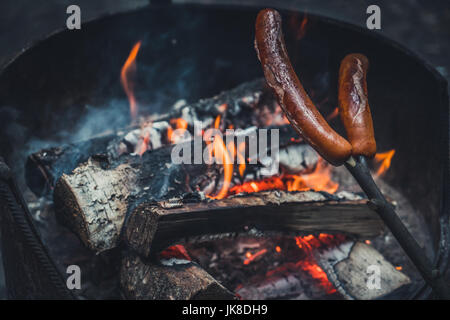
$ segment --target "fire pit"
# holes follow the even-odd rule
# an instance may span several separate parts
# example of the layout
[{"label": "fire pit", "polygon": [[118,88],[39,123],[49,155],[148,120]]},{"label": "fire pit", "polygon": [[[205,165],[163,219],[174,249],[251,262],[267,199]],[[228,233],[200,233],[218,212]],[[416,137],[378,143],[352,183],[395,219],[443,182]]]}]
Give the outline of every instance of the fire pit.
[{"label": "fire pit", "polygon": [[[8,65],[0,75],[1,123],[0,141],[5,162],[1,168],[2,237],[8,292],[11,297],[170,299],[217,298],[270,299],[360,299],[429,297],[430,291],[376,214],[366,205],[367,201],[353,178],[341,168],[328,166],[290,127],[263,78],[252,44],[257,9],[207,6],[171,5],[103,18],[85,25],[81,31],[58,33],[30,48]],[[342,133],[341,124],[336,119],[338,67],[342,57],[351,52],[365,53],[371,62],[368,86],[379,153],[371,165],[379,186],[440,271],[445,271],[448,260],[448,100],[445,81],[423,62],[391,42],[345,24],[321,17],[284,11],[286,40],[296,70],[301,70],[303,84],[330,124]],[[63,277],[68,265],[80,265],[84,282],[81,290],[68,290]],[[174,163],[173,153],[186,158],[186,150],[195,150],[197,135],[204,160],[212,157],[223,160],[219,163],[196,162],[192,151],[193,164]],[[366,288],[372,266],[380,268],[383,290]],[[251,149],[251,138],[267,135],[265,158]],[[211,128],[224,136],[202,140]],[[281,156],[274,168],[275,147]],[[226,157],[237,160],[230,166]]]}]

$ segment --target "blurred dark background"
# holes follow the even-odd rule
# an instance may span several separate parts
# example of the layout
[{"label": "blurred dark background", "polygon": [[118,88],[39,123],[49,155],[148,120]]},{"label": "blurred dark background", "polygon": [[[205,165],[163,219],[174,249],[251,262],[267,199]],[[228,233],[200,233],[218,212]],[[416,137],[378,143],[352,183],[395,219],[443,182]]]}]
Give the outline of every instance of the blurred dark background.
[{"label": "blurred dark background", "polygon": [[[366,10],[369,5],[376,4],[381,8],[381,30],[376,31],[410,49],[432,65],[450,81],[450,61],[449,56],[450,50],[450,0],[423,1],[415,0],[391,0],[377,1],[355,0],[200,0],[193,1],[180,0],[173,0],[174,3],[232,4],[239,5],[252,5],[294,9],[331,17],[366,28]],[[81,10],[82,23],[92,20],[105,15],[146,7],[152,1],[146,0],[49,0],[42,1],[26,0],[1,0],[0,5],[0,68],[34,42],[64,28],[67,16],[66,11],[67,6],[74,4],[80,6]],[[0,253],[0,299],[5,299],[4,279]],[[159,4],[165,0],[154,0]]]}]

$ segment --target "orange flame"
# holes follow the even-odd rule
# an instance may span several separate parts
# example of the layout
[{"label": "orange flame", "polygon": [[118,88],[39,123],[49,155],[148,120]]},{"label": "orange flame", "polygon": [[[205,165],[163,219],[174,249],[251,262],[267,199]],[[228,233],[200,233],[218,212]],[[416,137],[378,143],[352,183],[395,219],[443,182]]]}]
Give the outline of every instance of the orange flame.
[{"label": "orange flame", "polygon": [[148,126],[143,129],[142,128],[143,133],[141,136],[139,141],[137,145],[136,146],[135,153],[139,154],[141,156],[149,149],[150,143],[150,130],[151,126]]},{"label": "orange flame", "polygon": [[326,163],[326,162],[323,158],[319,157],[318,162],[315,169],[312,173],[308,174],[296,175],[289,175],[288,177],[293,179],[293,181],[287,183],[287,191],[304,191],[313,189],[317,191],[325,191],[331,193],[336,192],[340,185],[331,179],[331,175],[332,167]]},{"label": "orange flame", "polygon": [[224,167],[224,175],[223,184],[221,189],[217,196],[211,198],[216,199],[221,199],[225,198],[228,194],[228,190],[230,186],[231,181],[233,172],[233,168],[234,166],[232,162],[229,154],[224,142],[222,138],[215,136],[213,144],[213,152],[215,157],[221,159]]},{"label": "orange flame", "polygon": [[[188,122],[182,118],[174,118],[176,119],[171,119],[170,122],[171,126],[168,127],[167,132],[167,136],[168,140],[172,143],[176,143],[178,140],[184,136],[184,134],[188,127]],[[177,130],[174,135],[173,125]]]},{"label": "orange flame", "polygon": [[121,76],[120,74],[121,83],[126,94],[128,98],[130,106],[130,112],[132,120],[135,121],[137,116],[138,111],[138,107],[134,93],[133,89],[134,85],[130,78],[135,74],[136,70],[136,57],[141,45],[141,41],[138,41],[133,47],[130,53],[121,70]]},{"label": "orange flame", "polygon": [[308,174],[302,174],[298,175],[292,174],[283,174],[279,176],[268,177],[262,180],[249,181],[240,185],[236,185],[230,188],[230,194],[249,193],[259,192],[261,191],[278,189],[288,191],[306,191],[310,190],[323,191],[333,193],[337,191],[340,185],[331,179],[331,173],[332,167],[327,164],[320,156],[318,162],[314,171]]},{"label": "orange flame", "polygon": [[[296,243],[303,253],[303,258],[294,264],[288,263],[285,267],[281,266],[266,272],[266,277],[271,277],[278,274],[284,274],[284,270],[288,270],[292,266],[300,269],[311,277],[317,285],[319,287],[325,291],[328,295],[335,294],[337,291],[333,284],[330,282],[326,273],[317,262],[312,251],[314,249],[328,249],[339,246],[347,240],[346,236],[342,235],[334,235],[322,233],[316,236],[311,235],[295,237]],[[248,265],[254,261],[256,264],[257,259],[269,251],[266,249],[261,249],[255,253],[247,251],[244,256],[244,265]],[[278,244],[275,248],[275,254],[281,253],[282,249]],[[244,285],[241,284],[236,287],[235,291],[241,289]]]},{"label": "orange flame", "polygon": [[340,244],[346,240],[345,236],[341,235],[333,235],[321,233],[317,236],[311,235],[295,237],[295,240],[298,247],[306,253],[308,258],[298,261],[296,265],[306,272],[311,275],[312,278],[318,281],[320,285],[328,294],[332,294],[336,292],[336,290],[333,285],[329,280],[326,273],[324,271],[316,262],[312,254],[312,249],[318,249],[322,247],[330,248],[332,246],[336,246]]},{"label": "orange flame", "polygon": [[239,145],[237,154],[239,166],[239,173],[241,177],[244,177],[244,173],[246,168],[245,160],[244,156],[246,148],[246,144],[245,141],[242,141]]},{"label": "orange flame", "polygon": [[384,175],[389,168],[391,164],[391,161],[395,153],[395,148],[391,150],[383,153],[377,153],[374,158],[374,162],[379,163],[379,166],[375,175],[377,177]]},{"label": "orange flame", "polygon": [[244,265],[248,265],[249,264],[257,258],[263,255],[267,252],[267,249],[262,249],[257,252],[253,254],[249,252],[246,253],[246,258],[243,262]]},{"label": "orange flame", "polygon": [[336,292],[336,290],[333,285],[329,280],[326,273],[324,271],[319,265],[315,263],[308,260],[299,260],[296,265],[306,272],[314,279],[319,282],[320,286],[324,289],[327,294],[332,294]]},{"label": "orange flame", "polygon": [[301,22],[300,27],[297,33],[297,40],[299,40],[303,38],[305,36],[306,32],[306,28],[308,21],[308,17],[306,12],[305,11],[303,18]]},{"label": "orange flame", "polygon": [[298,40],[302,39],[305,35],[306,33],[306,29],[308,21],[308,16],[306,12],[304,12],[303,17],[300,23],[300,26],[298,27],[299,14],[297,13],[291,16],[290,23],[291,28],[295,29],[295,36],[297,40]]},{"label": "orange flame", "polygon": [[[212,149],[215,158],[220,160],[224,167],[224,173],[223,184],[221,189],[217,195],[209,198],[220,200],[224,198],[228,195],[228,191],[230,186],[233,173],[233,169],[234,167],[233,162],[223,140],[220,136],[215,136],[214,139]],[[220,125],[221,118],[219,114],[215,120],[215,124],[214,125],[217,130]]]},{"label": "orange flame", "polygon": [[214,124],[214,128],[217,129],[219,129],[221,119],[221,115],[218,115],[215,120]]}]

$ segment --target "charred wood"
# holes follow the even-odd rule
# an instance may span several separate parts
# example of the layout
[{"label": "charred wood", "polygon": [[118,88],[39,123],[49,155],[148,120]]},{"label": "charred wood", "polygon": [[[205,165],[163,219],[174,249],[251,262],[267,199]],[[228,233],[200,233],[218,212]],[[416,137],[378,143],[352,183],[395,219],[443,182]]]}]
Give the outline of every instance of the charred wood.
[{"label": "charred wood", "polygon": [[170,264],[143,261],[139,256],[131,254],[123,258],[120,274],[120,282],[123,293],[127,299],[142,300],[205,300],[209,299],[220,300],[230,300],[236,298],[233,294],[218,282],[209,274],[195,263],[188,261]]},{"label": "charred wood", "polygon": [[[195,193],[201,197],[204,191],[216,188],[222,176],[223,164],[177,164],[173,162],[172,154],[175,149],[182,150],[184,145],[191,150],[195,149],[195,141],[187,141],[179,144],[167,146],[145,152],[142,157],[130,155],[123,155],[118,158],[104,156],[95,156],[79,166],[70,174],[63,174],[56,184],[54,191],[54,201],[58,219],[64,224],[76,232],[88,247],[97,251],[108,250],[116,245],[123,221],[127,213],[132,211],[143,202],[148,203],[174,197],[179,197],[187,193]],[[304,160],[300,170],[313,166],[314,153],[306,151],[309,147],[292,145],[290,134],[283,127],[280,135],[282,143],[287,145],[298,158]],[[247,166],[253,170],[253,176],[258,176],[260,165]],[[204,151],[204,143],[200,142],[200,147]],[[255,127],[249,129],[256,131]],[[195,159],[190,160],[194,163]]]},{"label": "charred wood", "polygon": [[229,235],[234,233],[247,232],[253,235],[270,234],[274,232],[280,232],[286,234],[318,233],[322,232],[333,233],[342,233],[365,238],[376,236],[382,233],[383,226],[376,214],[366,206],[366,200],[341,200],[327,196],[323,193],[309,191],[292,193],[280,191],[270,191],[212,201],[205,201],[194,203],[184,203],[180,201],[165,201],[154,204],[144,203],[131,212],[126,224],[124,232],[125,240],[129,247],[144,256],[149,256],[169,245],[191,239],[197,240],[208,239],[212,236]]},{"label": "charred wood", "polygon": [[[205,127],[210,126],[217,115],[222,115],[232,121],[235,128],[245,128],[253,125],[263,126],[256,115],[258,109],[274,109],[274,98],[264,90],[263,80],[259,79],[241,85],[229,91],[225,91],[214,97],[200,100],[195,103],[188,105],[176,104],[169,113],[146,119],[152,124],[141,128],[136,126],[109,133],[84,141],[43,149],[30,155],[27,160],[25,176],[27,184],[36,195],[40,196],[52,191],[57,180],[64,173],[70,173],[80,164],[87,161],[89,157],[96,155],[106,156],[111,159],[117,159],[120,155],[134,152],[139,141],[146,129],[151,137],[149,149],[156,149],[170,143],[167,139],[166,134],[171,119],[180,118],[184,119],[191,128],[195,121],[201,121]],[[286,134],[287,138],[297,137],[294,131],[287,127],[281,131],[280,135]],[[278,125],[282,124],[279,120]]]},{"label": "charred wood", "polygon": [[327,274],[328,278],[345,298],[349,299],[368,300],[382,298],[407,284],[411,282],[408,276],[399,271],[388,261],[373,247],[364,243],[358,242],[348,242],[341,245],[337,248],[333,248],[316,256],[318,262]]}]

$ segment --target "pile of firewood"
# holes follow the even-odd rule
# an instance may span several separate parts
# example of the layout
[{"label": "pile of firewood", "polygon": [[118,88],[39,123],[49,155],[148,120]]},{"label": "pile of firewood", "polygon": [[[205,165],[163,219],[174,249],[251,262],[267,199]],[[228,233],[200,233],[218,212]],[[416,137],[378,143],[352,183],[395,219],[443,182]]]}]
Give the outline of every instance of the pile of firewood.
[{"label": "pile of firewood", "polygon": [[[87,248],[96,253],[121,248],[120,287],[124,297],[132,299],[160,299],[233,298],[234,294],[216,280],[179,247],[169,252],[163,250],[174,244],[207,241],[243,234],[254,236],[269,236],[275,234],[291,235],[325,233],[350,235],[352,239],[365,239],[378,236],[383,233],[383,225],[376,214],[366,205],[367,200],[355,193],[341,192],[334,194],[312,190],[293,192],[275,190],[230,196],[220,200],[204,197],[213,190],[217,191],[222,184],[223,166],[219,164],[174,164],[171,160],[171,152],[177,145],[170,142],[166,135],[172,119],[182,118],[190,129],[197,120],[211,126],[219,115],[224,125],[252,131],[261,128],[280,128],[280,168],[287,171],[309,172],[317,165],[318,157],[281,118],[275,119],[277,104],[270,93],[266,91],[262,80],[256,80],[209,99],[205,99],[191,105],[177,105],[166,114],[148,119],[150,126],[136,126],[95,137],[88,141],[77,142],[39,151],[30,155],[26,165],[26,180],[29,187],[36,195],[53,195],[56,218],[76,234]],[[396,270],[373,249],[360,243],[355,243],[350,250],[330,264],[331,258],[323,260],[324,267],[334,283],[347,298],[373,298],[385,294],[407,282],[407,278]],[[380,265],[382,269],[392,275],[391,284],[384,287],[384,291],[372,294],[361,288],[364,268],[372,263]],[[247,167],[245,178],[234,174],[232,185],[260,178],[261,162]],[[136,152],[146,129],[151,139],[143,153]],[[271,295],[257,295],[249,288],[238,293],[245,298],[271,298]],[[193,144],[192,139],[178,143]]]}]

